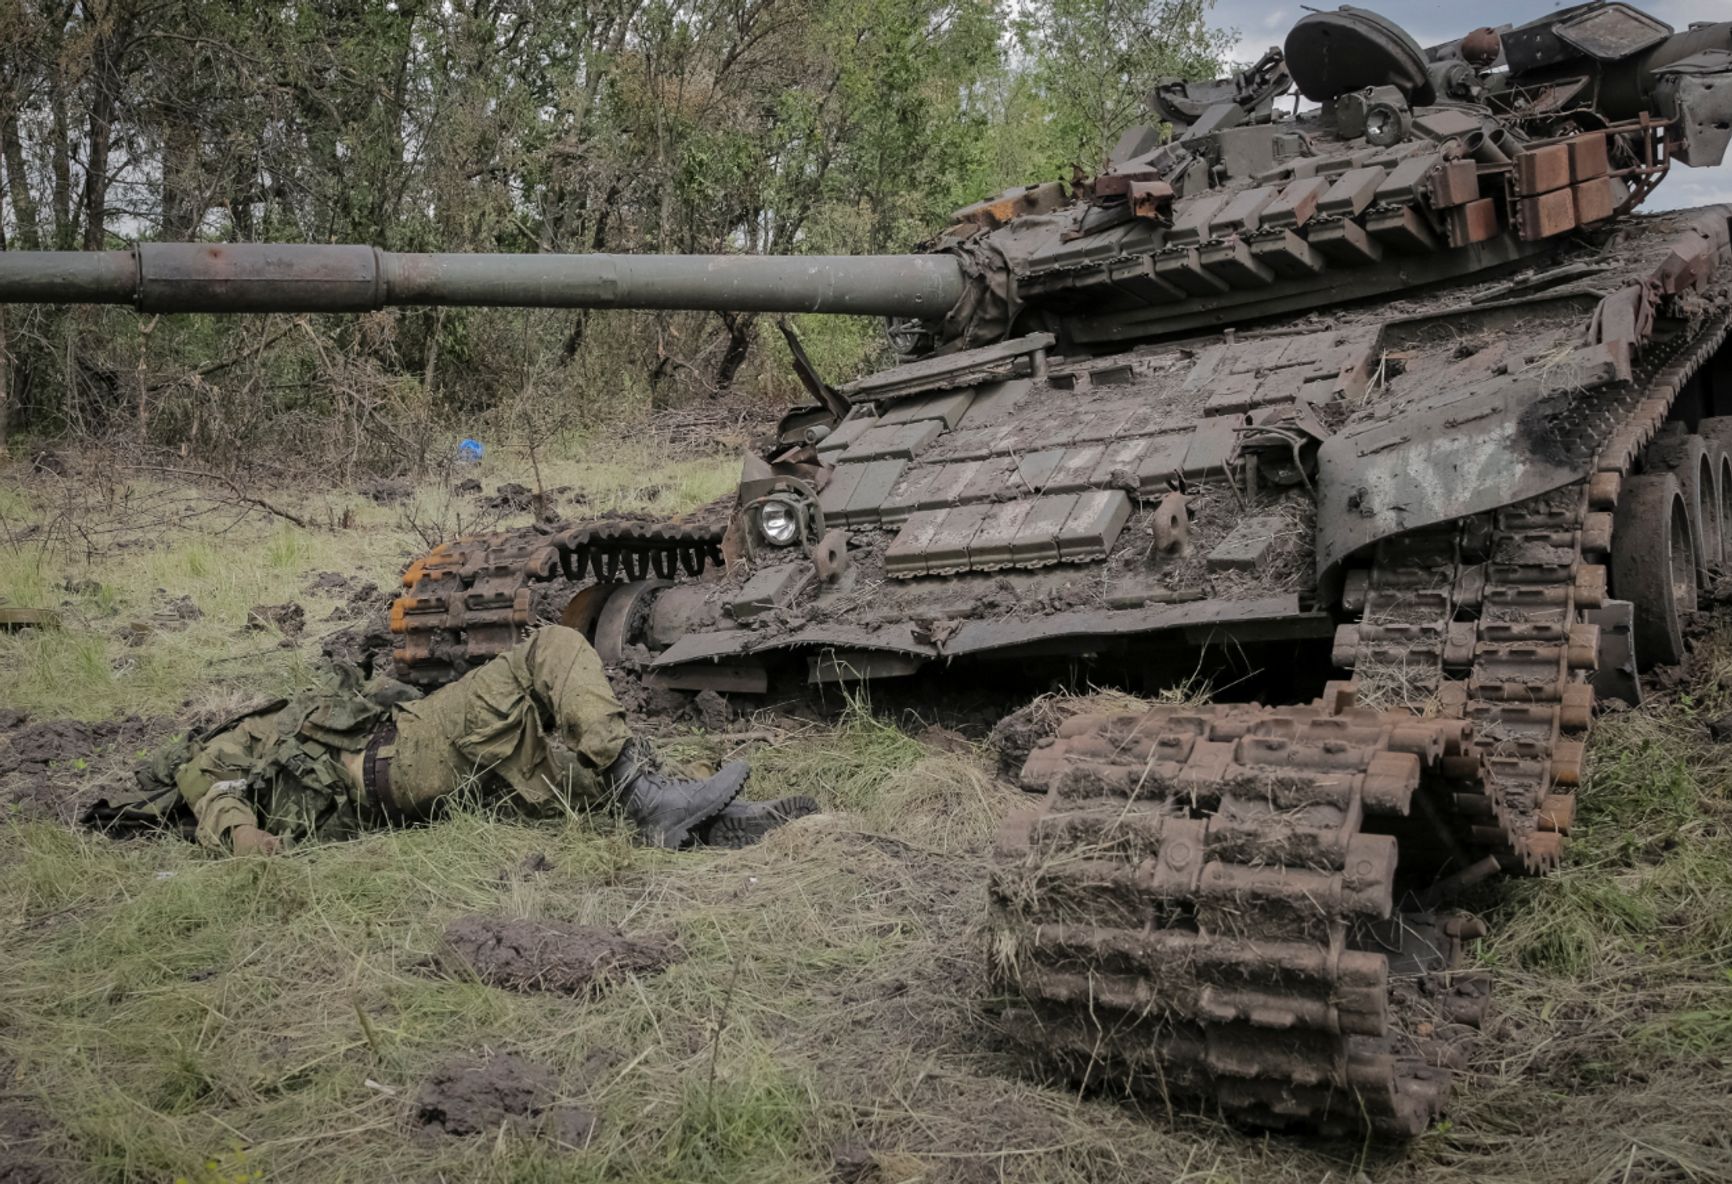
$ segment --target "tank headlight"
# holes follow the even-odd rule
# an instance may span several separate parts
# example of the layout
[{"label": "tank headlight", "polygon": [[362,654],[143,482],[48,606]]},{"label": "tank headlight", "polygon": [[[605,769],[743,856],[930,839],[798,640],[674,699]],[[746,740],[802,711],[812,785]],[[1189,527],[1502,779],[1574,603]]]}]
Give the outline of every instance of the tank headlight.
[{"label": "tank headlight", "polygon": [[800,518],[797,508],[787,500],[771,499],[762,504],[758,514],[758,527],[765,540],[774,546],[786,546],[795,542],[800,534]]}]

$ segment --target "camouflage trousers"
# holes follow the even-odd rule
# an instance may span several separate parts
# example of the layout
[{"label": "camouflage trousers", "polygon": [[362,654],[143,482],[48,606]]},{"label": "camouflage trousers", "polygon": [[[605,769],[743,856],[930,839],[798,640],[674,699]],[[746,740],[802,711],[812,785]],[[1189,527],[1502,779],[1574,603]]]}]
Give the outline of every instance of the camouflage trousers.
[{"label": "camouflage trousers", "polygon": [[506,801],[527,814],[539,816],[611,805],[610,793],[599,775],[618,756],[630,736],[623,710],[611,691],[600,658],[579,632],[558,625],[541,629],[527,641],[423,699],[398,706],[395,716],[396,738],[379,749],[377,756],[387,762],[388,806],[411,816],[423,816],[437,800],[467,791]]},{"label": "camouflage trousers", "polygon": [[618,756],[630,734],[595,650],[573,629],[548,626],[524,643],[424,698],[387,705],[342,671],[303,696],[251,713],[204,737],[177,742],[158,753],[140,774],[142,791],[100,804],[109,819],[160,817],[169,790],[191,810],[200,844],[227,851],[236,828],[256,826],[285,839],[342,839],[383,823],[426,817],[438,801],[467,791],[538,817],[612,805],[601,773]]}]

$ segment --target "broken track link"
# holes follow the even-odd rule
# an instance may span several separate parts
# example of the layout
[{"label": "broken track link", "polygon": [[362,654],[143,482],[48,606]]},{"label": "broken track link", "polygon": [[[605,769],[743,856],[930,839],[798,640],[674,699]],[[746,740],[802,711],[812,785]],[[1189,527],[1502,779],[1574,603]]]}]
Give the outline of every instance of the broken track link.
[{"label": "broken track link", "polygon": [[1408,814],[1423,784],[1446,779],[1445,768],[1475,759],[1469,722],[1319,707],[1157,707],[1139,715],[1077,717],[1028,758],[1022,780],[1048,792],[1042,807],[1006,822],[990,884],[990,962],[995,988],[1009,1000],[1003,1028],[1041,1067],[1096,1087],[1172,1100],[1205,1099],[1231,1118],[1260,1125],[1416,1136],[1440,1113],[1465,1038],[1484,1014],[1484,976],[1450,973],[1468,929],[1458,921],[1396,913],[1396,838],[1376,828]]},{"label": "broken track link", "polygon": [[698,576],[710,565],[721,565],[723,526],[707,522],[668,523],[603,521],[557,528],[535,528],[460,538],[440,545],[410,565],[401,579],[406,591],[393,602],[389,629],[401,639],[393,654],[400,678],[428,686],[445,683],[512,647],[534,622],[533,585],[563,579],[573,584]]}]

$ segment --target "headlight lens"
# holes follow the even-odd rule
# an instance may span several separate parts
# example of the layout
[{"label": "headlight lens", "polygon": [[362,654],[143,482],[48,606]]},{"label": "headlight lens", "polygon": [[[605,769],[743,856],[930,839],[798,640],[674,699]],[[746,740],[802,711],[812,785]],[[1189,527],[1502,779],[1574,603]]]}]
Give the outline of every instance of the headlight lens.
[{"label": "headlight lens", "polygon": [[796,541],[800,532],[799,516],[795,506],[784,500],[770,500],[763,504],[759,512],[759,528],[766,541],[776,546],[787,546]]}]

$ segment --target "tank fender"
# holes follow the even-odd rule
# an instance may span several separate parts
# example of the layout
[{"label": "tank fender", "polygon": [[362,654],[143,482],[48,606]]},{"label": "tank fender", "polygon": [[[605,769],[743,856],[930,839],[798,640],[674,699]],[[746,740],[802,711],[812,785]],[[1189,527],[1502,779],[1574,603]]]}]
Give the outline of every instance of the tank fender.
[{"label": "tank fender", "polygon": [[1347,556],[1386,537],[1543,495],[1586,475],[1586,461],[1573,458],[1565,441],[1555,435],[1548,412],[1569,395],[1537,398],[1534,389],[1515,386],[1404,414],[1400,419],[1330,437],[1319,447],[1317,569],[1320,586],[1328,587],[1336,568]]}]

